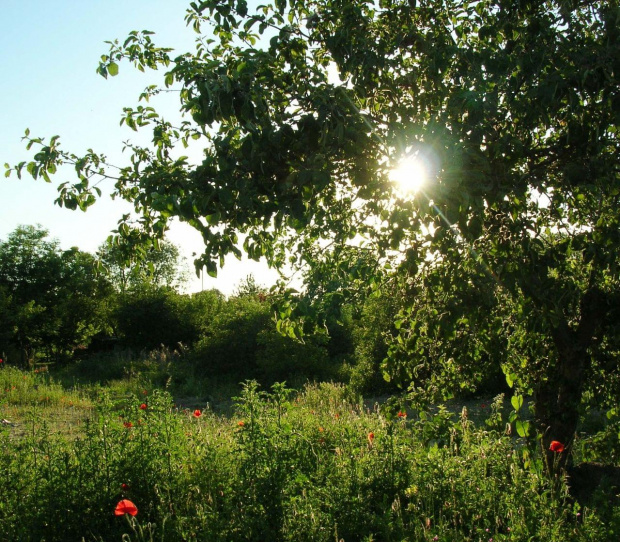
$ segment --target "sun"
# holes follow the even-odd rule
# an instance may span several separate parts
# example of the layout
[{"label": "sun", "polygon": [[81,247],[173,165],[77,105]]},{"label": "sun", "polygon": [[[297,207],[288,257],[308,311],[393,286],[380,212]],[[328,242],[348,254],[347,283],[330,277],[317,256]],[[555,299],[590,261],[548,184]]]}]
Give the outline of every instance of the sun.
[{"label": "sun", "polygon": [[389,177],[392,182],[396,184],[399,190],[405,193],[414,193],[418,192],[427,180],[428,176],[427,168],[422,160],[417,156],[410,156],[401,160],[397,166],[389,172]]}]

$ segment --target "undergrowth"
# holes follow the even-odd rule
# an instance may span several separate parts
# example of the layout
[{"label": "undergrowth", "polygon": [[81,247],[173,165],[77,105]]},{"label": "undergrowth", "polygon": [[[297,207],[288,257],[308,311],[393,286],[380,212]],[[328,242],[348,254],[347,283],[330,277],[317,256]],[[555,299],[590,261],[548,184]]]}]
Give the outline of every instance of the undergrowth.
[{"label": "undergrowth", "polygon": [[[11,394],[1,396],[3,410],[19,399],[30,408],[17,436],[14,427],[6,425],[0,430],[0,540],[60,541],[75,540],[252,541],[427,541],[462,542],[616,540],[620,527],[618,507],[587,508],[570,500],[564,480],[552,480],[545,476],[535,452],[505,433],[497,409],[489,425],[476,428],[465,412],[456,417],[441,409],[430,413],[406,412],[402,406],[369,409],[361,402],[351,402],[344,387],[331,384],[309,385],[297,393],[278,383],[267,392],[251,381],[244,385],[231,418],[218,415],[210,410],[180,409],[165,390],[137,387],[119,395],[101,386],[87,396],[74,389],[70,394],[43,376],[6,368],[0,371],[3,391],[10,382]],[[49,397],[49,408],[59,408],[68,399],[93,405],[78,435],[66,436],[40,417],[40,397]],[[125,498],[137,507],[137,516],[114,516],[115,507]]]}]

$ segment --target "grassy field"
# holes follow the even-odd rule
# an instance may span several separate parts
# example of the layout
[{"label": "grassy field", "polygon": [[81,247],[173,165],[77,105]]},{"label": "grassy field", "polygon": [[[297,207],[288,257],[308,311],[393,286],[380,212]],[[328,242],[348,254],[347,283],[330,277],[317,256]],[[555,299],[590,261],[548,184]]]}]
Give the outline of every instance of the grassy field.
[{"label": "grassy field", "polygon": [[[183,403],[135,371],[104,383],[68,381],[66,373],[53,380],[46,371],[24,372],[6,366],[0,370],[0,416],[8,422],[0,430],[0,540],[65,541],[79,540],[248,541],[516,541],[619,540],[620,510],[616,499],[600,490],[581,504],[570,497],[565,479],[546,476],[537,445],[507,434],[502,403],[472,403],[465,410],[437,408],[430,412],[414,412],[391,400],[380,405],[353,399],[342,385],[315,384],[293,392],[278,384],[266,393],[254,383],[245,383],[234,402],[226,401],[221,389],[208,390]],[[114,512],[121,501],[128,500],[137,508],[136,516]]]}]

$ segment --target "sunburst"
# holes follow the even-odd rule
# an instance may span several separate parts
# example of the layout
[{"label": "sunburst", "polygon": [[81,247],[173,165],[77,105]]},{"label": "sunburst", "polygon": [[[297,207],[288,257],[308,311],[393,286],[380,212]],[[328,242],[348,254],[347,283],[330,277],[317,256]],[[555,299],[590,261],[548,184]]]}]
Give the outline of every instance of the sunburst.
[{"label": "sunburst", "polygon": [[397,166],[389,172],[389,177],[392,182],[395,183],[400,191],[406,193],[415,193],[419,191],[426,182],[428,178],[428,172],[423,160],[417,156],[409,156],[401,160]]}]

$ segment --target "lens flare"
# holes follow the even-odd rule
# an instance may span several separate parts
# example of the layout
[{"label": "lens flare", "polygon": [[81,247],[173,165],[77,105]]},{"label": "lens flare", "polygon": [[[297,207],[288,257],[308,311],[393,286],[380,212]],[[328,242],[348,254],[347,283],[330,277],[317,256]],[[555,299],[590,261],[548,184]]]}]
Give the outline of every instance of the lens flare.
[{"label": "lens flare", "polygon": [[389,172],[389,176],[390,180],[397,185],[398,189],[405,193],[416,193],[426,182],[428,178],[428,174],[427,167],[422,159],[417,156],[410,156],[401,160],[397,166]]}]

